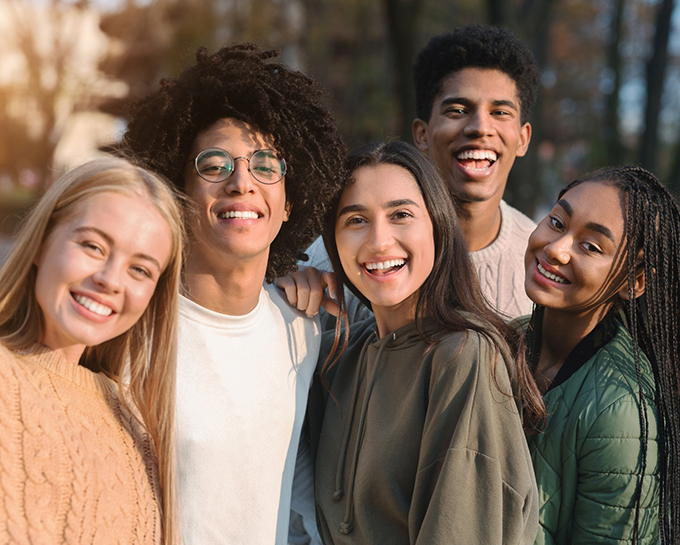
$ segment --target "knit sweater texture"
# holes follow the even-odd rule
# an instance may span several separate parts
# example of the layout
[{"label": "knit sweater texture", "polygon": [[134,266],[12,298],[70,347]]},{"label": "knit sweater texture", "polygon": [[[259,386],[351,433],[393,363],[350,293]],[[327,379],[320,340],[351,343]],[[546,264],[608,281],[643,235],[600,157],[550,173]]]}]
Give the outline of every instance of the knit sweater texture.
[{"label": "knit sweater texture", "polygon": [[0,508],[0,543],[65,544],[158,544],[161,538],[159,500],[160,496],[157,461],[152,442],[139,423],[121,404],[116,384],[103,375],[73,364],[42,345],[15,354],[0,345]]},{"label": "knit sweater texture", "polygon": [[[500,205],[501,217],[501,226],[499,234],[492,244],[480,250],[468,254],[477,273],[482,291],[492,307],[509,320],[531,313],[533,304],[526,294],[524,287],[525,272],[524,257],[529,236],[537,226],[533,221],[516,209],[501,201]],[[306,250],[309,260],[305,262],[299,262],[300,266],[312,266],[321,270],[333,270],[321,236]],[[357,297],[346,288],[344,292],[348,317],[350,324],[370,318],[371,311],[361,303]],[[335,320],[321,309],[321,328],[325,331],[334,328]]]},{"label": "knit sweater texture", "polygon": [[[377,340],[374,319],[353,325],[348,348],[329,377],[334,400],[317,380],[310,395],[309,417],[311,442],[315,465],[317,517],[324,544],[447,545],[453,543],[488,545],[533,543],[538,525],[538,500],[535,480],[514,394],[515,388],[506,367],[507,354],[497,353],[487,339],[474,331],[447,334],[431,348],[421,339],[413,323]],[[331,340],[330,331],[323,336],[322,355],[327,351]],[[494,380],[491,366],[497,356]]]}]

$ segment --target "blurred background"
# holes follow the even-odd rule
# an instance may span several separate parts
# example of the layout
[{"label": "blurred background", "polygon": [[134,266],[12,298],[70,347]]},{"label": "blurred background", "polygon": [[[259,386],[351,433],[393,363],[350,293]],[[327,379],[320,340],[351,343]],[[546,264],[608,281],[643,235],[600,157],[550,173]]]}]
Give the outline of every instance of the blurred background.
[{"label": "blurred background", "polygon": [[533,134],[529,155],[517,161],[505,196],[509,202],[532,217],[542,214],[561,186],[585,171],[607,165],[638,164],[653,170],[677,194],[680,189],[680,38],[676,0],[98,0],[0,0],[0,236],[10,236],[20,215],[60,173],[119,142],[125,130],[129,104],[152,90],[163,76],[173,76],[192,63],[196,49],[203,44],[212,50],[233,42],[246,41],[281,50],[283,62],[319,79],[328,94],[326,98],[351,149],[374,140],[397,136],[411,143],[411,121],[415,116],[411,68],[417,51],[434,35],[468,23],[493,24],[510,28],[531,46],[542,70],[542,86],[532,120]]}]

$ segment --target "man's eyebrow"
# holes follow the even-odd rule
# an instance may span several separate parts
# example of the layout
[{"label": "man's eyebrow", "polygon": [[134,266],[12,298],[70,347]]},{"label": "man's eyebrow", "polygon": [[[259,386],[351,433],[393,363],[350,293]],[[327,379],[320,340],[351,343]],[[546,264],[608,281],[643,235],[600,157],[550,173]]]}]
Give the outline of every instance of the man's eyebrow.
[{"label": "man's eyebrow", "polygon": [[[590,222],[586,224],[586,229],[599,233],[605,236],[611,240],[615,245],[616,243],[615,238],[611,230],[607,227],[601,224],[594,222]],[[557,203],[565,212],[571,218],[573,215],[573,210],[571,206],[568,201],[564,199],[560,199]]]},{"label": "man's eyebrow", "polygon": [[[459,104],[468,107],[474,106],[475,103],[471,100],[467,98],[463,97],[446,97],[440,104],[441,108],[453,104]],[[502,99],[492,100],[492,105],[497,107],[502,106],[511,108],[516,111],[520,111],[517,103],[511,100]]]},{"label": "man's eyebrow", "polygon": [[[114,245],[114,241],[112,237],[108,234],[100,229],[96,227],[90,226],[83,226],[75,229],[74,232],[92,232],[96,233],[100,236],[110,245]],[[147,254],[142,253],[138,253],[133,256],[139,258],[140,258],[148,261],[155,265],[159,271],[162,271],[162,268],[159,262],[153,257]]]},{"label": "man's eyebrow", "polygon": [[[381,206],[382,209],[388,209],[395,208],[400,206],[409,205],[419,207],[419,205],[414,201],[410,199],[398,199],[400,200],[395,200],[384,203]],[[339,217],[348,213],[357,212],[362,212],[367,210],[366,206],[359,204],[354,204],[343,207],[338,213],[338,217]]]}]

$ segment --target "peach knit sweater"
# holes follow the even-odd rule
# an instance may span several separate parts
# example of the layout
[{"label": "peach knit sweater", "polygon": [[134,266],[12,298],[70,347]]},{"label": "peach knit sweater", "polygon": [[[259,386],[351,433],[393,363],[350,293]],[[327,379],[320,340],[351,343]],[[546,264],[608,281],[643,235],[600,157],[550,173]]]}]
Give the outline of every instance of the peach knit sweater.
[{"label": "peach knit sweater", "polygon": [[121,405],[114,382],[102,375],[68,362],[59,355],[38,344],[16,356],[0,345],[0,543],[63,544],[145,544],[160,543],[159,484],[156,459],[151,440],[134,418]]}]

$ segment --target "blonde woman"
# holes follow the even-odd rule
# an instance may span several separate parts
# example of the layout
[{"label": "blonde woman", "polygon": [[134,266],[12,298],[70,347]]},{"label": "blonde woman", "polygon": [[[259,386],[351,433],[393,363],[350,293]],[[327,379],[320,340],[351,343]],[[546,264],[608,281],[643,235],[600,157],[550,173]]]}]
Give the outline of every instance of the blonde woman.
[{"label": "blonde woman", "polygon": [[181,215],[172,192],[158,176],[120,159],[96,159],[59,177],[26,218],[6,263],[0,271],[0,511],[0,543],[171,543],[176,541],[175,520],[173,440],[177,301],[183,239]]}]

